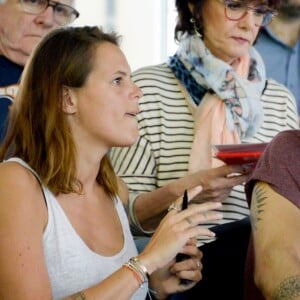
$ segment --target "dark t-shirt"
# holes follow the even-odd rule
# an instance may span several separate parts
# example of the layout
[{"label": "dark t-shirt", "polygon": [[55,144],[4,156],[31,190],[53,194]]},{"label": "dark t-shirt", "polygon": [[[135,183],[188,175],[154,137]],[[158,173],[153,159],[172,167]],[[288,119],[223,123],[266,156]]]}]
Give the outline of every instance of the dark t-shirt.
[{"label": "dark t-shirt", "polygon": [[6,58],[0,55],[0,143],[1,145],[7,126],[7,120],[9,112],[9,107],[13,102],[18,90],[19,85],[18,83],[23,70],[23,67],[11,62]]},{"label": "dark t-shirt", "polygon": [[[289,130],[287,131],[281,132],[275,137],[273,139],[266,149],[263,155],[259,161],[253,173],[246,184],[246,191],[247,199],[250,205],[252,192],[255,182],[259,181],[263,181],[271,185],[274,190],[286,198],[300,208],[300,130]],[[254,283],[253,276],[254,269],[253,240],[251,239],[250,241],[246,266],[245,283],[245,300],[259,300],[264,299],[261,293],[256,287]]]},{"label": "dark t-shirt", "polygon": [[267,147],[263,155],[259,161],[252,175],[246,185],[246,193],[248,202],[250,203],[252,190],[256,181],[263,181],[271,185],[274,190],[286,198],[300,208],[300,134],[300,130],[287,130],[278,134]]}]

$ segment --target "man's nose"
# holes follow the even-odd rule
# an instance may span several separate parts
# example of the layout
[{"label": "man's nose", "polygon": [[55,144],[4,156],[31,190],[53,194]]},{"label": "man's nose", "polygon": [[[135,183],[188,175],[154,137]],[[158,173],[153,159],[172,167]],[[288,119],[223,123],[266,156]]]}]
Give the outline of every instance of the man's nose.
[{"label": "man's nose", "polygon": [[51,27],[55,25],[55,21],[54,14],[55,14],[54,9],[50,4],[45,10],[38,15],[37,15],[36,19],[39,24],[44,24],[46,26]]}]

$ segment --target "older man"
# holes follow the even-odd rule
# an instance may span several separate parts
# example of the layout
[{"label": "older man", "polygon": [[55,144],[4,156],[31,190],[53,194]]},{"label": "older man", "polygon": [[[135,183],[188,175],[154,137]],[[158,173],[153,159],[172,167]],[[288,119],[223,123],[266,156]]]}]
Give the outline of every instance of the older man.
[{"label": "older man", "polygon": [[0,143],[1,143],[7,127],[7,118],[10,106],[18,90],[18,82],[24,66],[28,58],[35,47],[44,36],[52,30],[61,26],[67,25],[74,21],[79,15],[73,6],[74,0],[68,0],[53,1],[45,0],[37,0],[33,1],[25,0],[8,0],[1,1],[0,12]]}]

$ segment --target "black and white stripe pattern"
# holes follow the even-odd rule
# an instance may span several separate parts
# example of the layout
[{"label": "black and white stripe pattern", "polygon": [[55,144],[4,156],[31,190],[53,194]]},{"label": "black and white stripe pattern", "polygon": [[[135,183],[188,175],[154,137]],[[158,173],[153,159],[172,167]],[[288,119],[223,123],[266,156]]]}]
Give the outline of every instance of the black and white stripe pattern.
[{"label": "black and white stripe pattern", "polygon": [[[188,161],[193,140],[194,121],[187,105],[186,99],[189,95],[175,77],[166,64],[142,68],[134,73],[133,79],[142,90],[144,95],[140,102],[140,111],[138,117],[140,136],[136,144],[129,148],[116,148],[111,151],[111,156],[114,167],[118,175],[122,177],[129,187],[131,193],[130,201],[140,193],[151,191],[173,180],[186,175],[188,167]],[[269,80],[262,96],[264,119],[262,126],[253,138],[241,141],[246,143],[269,142],[279,131],[298,128],[298,119],[295,101],[287,89],[273,80]],[[244,218],[250,214],[244,193],[243,185],[234,187],[229,197],[223,204],[222,211],[225,219],[208,226],[226,223]]]}]

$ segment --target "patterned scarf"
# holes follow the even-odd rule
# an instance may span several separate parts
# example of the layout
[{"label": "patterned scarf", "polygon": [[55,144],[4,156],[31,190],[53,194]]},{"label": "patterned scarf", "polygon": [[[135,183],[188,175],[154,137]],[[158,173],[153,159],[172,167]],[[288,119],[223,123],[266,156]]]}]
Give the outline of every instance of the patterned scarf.
[{"label": "patterned scarf", "polygon": [[[248,54],[236,60],[234,64],[230,65],[212,55],[205,46],[201,38],[195,35],[182,34],[180,41],[180,45],[175,56],[171,57],[169,65],[175,74],[190,93],[194,101],[187,100],[195,120],[195,135],[190,157],[189,168],[190,172],[213,166],[220,165],[220,163],[213,160],[212,155],[212,144],[219,144],[240,143],[241,139],[252,137],[257,131],[262,124],[263,116],[262,106],[260,100],[265,84],[265,71],[264,64],[261,58],[254,48],[251,48]],[[198,99],[201,95],[205,95],[200,100]],[[184,71],[188,73],[183,76]],[[197,84],[199,88],[195,88]]]}]

